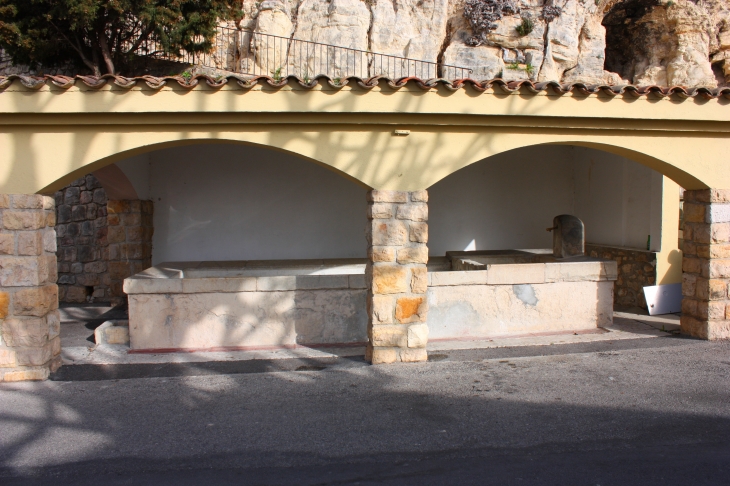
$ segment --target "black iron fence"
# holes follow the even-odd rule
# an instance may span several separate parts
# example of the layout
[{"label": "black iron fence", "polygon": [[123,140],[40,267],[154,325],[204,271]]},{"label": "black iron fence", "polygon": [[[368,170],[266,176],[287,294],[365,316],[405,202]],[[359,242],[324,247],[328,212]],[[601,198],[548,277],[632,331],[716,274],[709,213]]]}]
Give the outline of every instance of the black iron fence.
[{"label": "black iron fence", "polygon": [[212,50],[207,53],[185,53],[181,56],[173,56],[166,54],[153,42],[142,44],[139,54],[161,59],[212,68],[247,75],[267,75],[277,80],[293,74],[306,81],[320,75],[326,75],[333,79],[344,78],[352,76],[363,78],[380,75],[395,79],[405,77],[461,79],[469,77],[472,69],[454,66],[355,49],[225,27],[219,27]]}]

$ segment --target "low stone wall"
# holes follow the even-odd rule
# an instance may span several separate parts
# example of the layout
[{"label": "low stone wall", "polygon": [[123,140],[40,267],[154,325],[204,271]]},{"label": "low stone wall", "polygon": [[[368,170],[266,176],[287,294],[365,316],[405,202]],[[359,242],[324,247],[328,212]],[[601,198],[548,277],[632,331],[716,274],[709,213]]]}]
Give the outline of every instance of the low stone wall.
[{"label": "low stone wall", "polygon": [[[368,339],[367,287],[364,263],[358,259],[270,262],[199,262],[161,264],[125,280],[124,289],[129,296],[130,345],[135,350],[163,350],[308,346],[365,343]],[[431,267],[426,275],[428,298],[434,301],[426,324],[433,339],[479,338],[527,333],[593,329],[612,323],[612,294],[616,271],[615,261],[585,261],[518,264],[489,264],[484,271],[435,271]],[[444,267],[439,260],[435,268]]]},{"label": "low stone wall", "polygon": [[614,303],[618,306],[640,307],[646,309],[647,307],[642,287],[656,285],[656,268],[657,262],[656,253],[642,250],[607,246],[586,243],[585,247],[587,255],[594,258],[609,259],[616,261],[618,270],[617,278],[614,284]]},{"label": "low stone wall", "polygon": [[[124,289],[129,299],[130,347],[135,350],[163,350],[268,347],[292,347],[299,345],[365,343],[367,339],[366,291],[364,274],[271,276],[184,277],[184,272],[162,264],[125,281]],[[229,274],[237,271],[212,269],[198,272],[203,275]]]},{"label": "low stone wall", "polygon": [[429,294],[430,310],[428,322],[430,340],[475,339],[540,332],[552,332],[586,330],[608,325],[612,322],[613,306],[613,282],[616,278],[616,264],[611,261],[582,261],[580,262],[497,264],[488,265],[486,270],[435,272],[429,274]]}]

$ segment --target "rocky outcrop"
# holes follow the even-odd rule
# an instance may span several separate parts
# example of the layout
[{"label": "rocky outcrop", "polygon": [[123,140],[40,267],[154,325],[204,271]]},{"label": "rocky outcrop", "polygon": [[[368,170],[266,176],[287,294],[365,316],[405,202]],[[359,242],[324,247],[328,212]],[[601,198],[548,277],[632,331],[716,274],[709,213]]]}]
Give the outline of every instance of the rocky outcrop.
[{"label": "rocky outcrop", "polygon": [[655,5],[651,3],[618,3],[604,10],[606,14],[603,22],[607,29],[606,67],[620,75],[624,82],[638,85],[683,86],[717,87],[717,80],[711,65],[711,46],[718,36],[713,18],[717,13],[686,0]]},{"label": "rocky outcrop", "polygon": [[[294,74],[307,81],[323,73],[331,78],[385,76],[392,78],[406,77],[486,80],[493,79],[608,85],[713,87],[730,85],[730,0],[242,0],[241,17],[224,23],[214,52],[209,57],[218,70],[280,78]],[[207,68],[194,68],[194,73],[205,72]],[[8,66],[0,66],[8,74]]]},{"label": "rocky outcrop", "polygon": [[[258,4],[245,0],[242,28],[253,26],[257,33],[293,38],[284,49],[267,47],[255,37],[252,41],[254,56],[261,72],[272,71],[271,60],[285,52],[287,60],[281,74],[294,74],[307,79],[319,74],[327,74],[331,77],[383,75],[396,78],[405,76],[457,78],[553,81],[564,83],[702,86],[715,87],[730,80],[730,12],[726,0],[708,0],[697,4],[690,0],[531,0],[350,0],[268,0]],[[350,48],[357,52],[319,48],[296,41],[307,41]],[[465,1],[471,15],[465,18]],[[425,61],[417,63],[402,58]]]},{"label": "rocky outcrop", "polygon": [[[375,0],[371,3],[372,23],[369,35],[370,51],[400,57],[421,60],[436,64],[445,38],[448,18],[448,0]],[[429,70],[427,65],[414,64],[409,67],[405,62],[386,62],[374,67],[374,73],[395,77],[414,75],[425,78],[434,77],[436,69]]]}]

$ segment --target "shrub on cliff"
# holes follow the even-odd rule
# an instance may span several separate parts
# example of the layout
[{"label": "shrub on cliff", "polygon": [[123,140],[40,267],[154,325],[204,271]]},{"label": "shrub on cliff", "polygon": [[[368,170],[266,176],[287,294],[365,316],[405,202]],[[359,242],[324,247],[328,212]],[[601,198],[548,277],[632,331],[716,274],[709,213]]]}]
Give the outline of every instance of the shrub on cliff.
[{"label": "shrub on cliff", "polygon": [[0,0],[0,45],[12,58],[13,63],[34,66],[42,65],[47,67],[64,65],[70,62],[85,66],[97,76],[103,73],[115,74],[129,65],[135,57],[165,54],[176,56],[184,52],[203,52],[210,51],[218,20],[236,17],[240,1],[234,0]]}]

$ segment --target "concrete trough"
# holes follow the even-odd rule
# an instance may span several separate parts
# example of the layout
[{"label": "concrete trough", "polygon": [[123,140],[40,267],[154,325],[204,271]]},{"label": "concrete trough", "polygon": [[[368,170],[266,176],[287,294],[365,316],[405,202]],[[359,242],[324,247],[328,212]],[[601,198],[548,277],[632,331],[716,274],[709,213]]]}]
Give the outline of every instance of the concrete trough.
[{"label": "concrete trough", "polygon": [[[281,347],[361,345],[367,341],[367,316],[364,259],[333,259],[327,260],[229,262],[189,262],[160,264],[125,280],[124,289],[129,298],[129,337],[132,350],[147,352],[273,348]],[[526,333],[592,329],[609,324],[612,318],[613,286],[617,271],[615,262],[586,258],[556,261],[541,251],[509,251],[485,256],[479,252],[450,254],[445,258],[431,258],[429,265],[429,339],[477,339]]]}]

